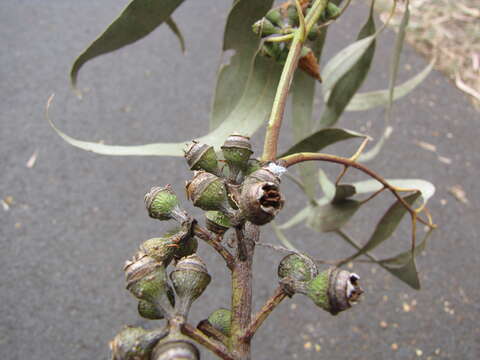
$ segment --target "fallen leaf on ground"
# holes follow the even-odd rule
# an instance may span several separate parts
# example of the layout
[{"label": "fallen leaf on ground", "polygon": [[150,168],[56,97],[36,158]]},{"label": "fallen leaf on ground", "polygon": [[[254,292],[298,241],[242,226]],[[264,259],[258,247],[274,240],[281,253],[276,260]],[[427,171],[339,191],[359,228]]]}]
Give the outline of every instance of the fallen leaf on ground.
[{"label": "fallen leaf on ground", "polygon": [[455,185],[449,188],[448,189],[449,193],[450,193],[459,201],[465,204],[468,204],[469,202],[468,197],[467,199],[466,193],[460,185]]}]

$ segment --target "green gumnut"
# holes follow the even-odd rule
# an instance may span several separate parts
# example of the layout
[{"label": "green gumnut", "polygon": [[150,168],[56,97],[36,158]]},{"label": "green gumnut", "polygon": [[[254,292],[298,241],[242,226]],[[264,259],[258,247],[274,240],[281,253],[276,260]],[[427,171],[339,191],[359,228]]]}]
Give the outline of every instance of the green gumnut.
[{"label": "green gumnut", "polygon": [[222,309],[215,310],[208,318],[209,323],[216,329],[225,335],[225,336],[230,337],[231,335],[231,311],[227,309],[221,308]]},{"label": "green gumnut", "polygon": [[211,146],[194,141],[189,144],[185,150],[185,157],[189,166],[191,170],[204,170],[210,173],[218,174],[218,160],[213,146]]},{"label": "green gumnut", "polygon": [[264,18],[262,18],[256,22],[252,25],[252,29],[254,33],[263,37],[279,33],[280,29],[274,26],[268,19]]},{"label": "green gumnut", "polygon": [[278,275],[280,279],[290,277],[297,281],[306,282],[311,280],[318,274],[318,270],[316,265],[311,259],[304,255],[296,254],[290,254],[283,258],[280,263],[278,269]]},{"label": "green gumnut", "polygon": [[230,219],[226,215],[219,211],[209,211],[205,213],[206,221],[206,225],[209,230],[217,234],[222,234],[226,232],[231,226]]},{"label": "green gumnut", "polygon": [[227,197],[225,186],[222,180],[215,175],[202,171],[198,171],[194,173],[192,181],[188,182],[186,187],[187,193],[187,197],[192,201],[193,205],[204,210],[222,210],[226,203]]},{"label": "green gumnut", "polygon": [[178,205],[178,199],[176,195],[170,187],[170,186],[162,187],[155,187],[150,190],[150,192],[145,195],[145,204],[148,211],[150,217],[161,220],[170,220],[172,217],[172,212]]},{"label": "green gumnut", "polygon": [[330,305],[328,293],[329,285],[329,276],[330,272],[328,270],[322,272],[315,277],[307,283],[306,288],[306,295],[319,307],[325,310],[330,312]]},{"label": "green gumnut", "polygon": [[266,20],[267,19],[273,24],[277,26],[280,26],[282,21],[282,16],[280,11],[278,8],[274,8],[274,9],[269,10],[265,16]]},{"label": "green gumnut", "polygon": [[[164,314],[153,304],[147,301],[143,300],[139,300],[137,309],[140,316],[147,319],[155,320],[159,320],[164,318]],[[174,294],[173,289],[170,285],[168,285],[167,296],[169,300],[171,305],[174,306],[175,304],[175,298]]]}]

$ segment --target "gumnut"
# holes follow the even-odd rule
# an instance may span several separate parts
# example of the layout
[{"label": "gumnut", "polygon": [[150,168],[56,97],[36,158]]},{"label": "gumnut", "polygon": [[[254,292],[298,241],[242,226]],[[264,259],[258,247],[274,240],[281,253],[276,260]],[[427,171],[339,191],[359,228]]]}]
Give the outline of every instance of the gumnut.
[{"label": "gumnut", "polygon": [[218,160],[215,152],[214,147],[209,145],[200,143],[196,141],[192,141],[186,148],[184,151],[185,155],[184,155],[191,170],[203,170],[213,174],[219,175]]},{"label": "gumnut", "polygon": [[198,255],[195,254],[182,258],[178,263],[175,270],[170,273],[170,277],[177,296],[177,302],[175,308],[177,315],[186,317],[188,315],[191,305],[204,291],[210,282],[211,281],[211,277],[208,272],[205,264]]},{"label": "gumnut", "polygon": [[114,339],[109,342],[109,346],[112,353],[112,360],[149,360],[155,345],[168,334],[164,329],[149,331],[139,327],[128,326],[116,335]]}]

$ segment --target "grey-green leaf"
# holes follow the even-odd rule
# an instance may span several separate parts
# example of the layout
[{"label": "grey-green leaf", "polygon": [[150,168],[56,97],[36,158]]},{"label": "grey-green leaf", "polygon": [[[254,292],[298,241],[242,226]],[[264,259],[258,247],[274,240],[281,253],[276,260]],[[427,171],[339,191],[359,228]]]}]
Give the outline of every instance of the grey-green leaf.
[{"label": "grey-green leaf", "polygon": [[326,204],[315,208],[308,220],[307,225],[313,229],[320,232],[329,232],[337,230],[346,224],[360,207],[360,202],[347,199],[339,202]]},{"label": "grey-green leaf", "polygon": [[85,49],[81,55],[75,60],[70,73],[72,85],[75,87],[79,70],[86,62],[100,55],[114,51],[132,43],[148,35],[171,16],[174,11],[184,0],[132,0],[122,12],[94,42]]},{"label": "grey-green leaf", "polygon": [[180,43],[181,50],[184,54],[186,50],[185,41],[185,40],[182,33],[175,21],[170,17],[166,19],[165,22],[173,33],[176,35]]},{"label": "grey-green leaf", "polygon": [[285,152],[279,157],[282,157],[296,153],[301,152],[315,152],[319,151],[324,148],[337,142],[353,138],[366,137],[365,135],[349,130],[337,128],[326,128],[318,131],[300,141]]},{"label": "grey-green leaf", "polygon": [[270,8],[273,2],[270,0],[265,1],[251,0],[235,0],[228,16],[224,34],[223,51],[233,50],[235,52],[230,59],[229,64],[221,66],[218,73],[217,82],[210,121],[210,130],[217,128],[229,115],[234,109],[241,98],[246,88],[248,78],[252,68],[260,40],[252,31],[252,24],[264,16]]},{"label": "grey-green leaf", "polygon": [[[320,119],[319,128],[331,127],[336,123],[353,96],[358,90],[364,81],[369,71],[374,55],[376,43],[374,39],[357,61],[351,67],[334,85],[329,94],[324,110]],[[367,21],[359,33],[357,40],[361,40],[366,38],[375,34],[376,29],[373,15],[374,15],[373,9],[374,1],[372,1],[369,16]],[[325,85],[324,90],[329,86]]]},{"label": "grey-green leaf", "polygon": [[[398,200],[385,212],[381,219],[377,224],[373,234],[365,245],[354,255],[349,259],[353,259],[367,252],[372,250],[389,238],[397,228],[407,211],[404,205]],[[420,197],[420,193],[415,193],[402,198],[407,204],[411,205]]]},{"label": "grey-green leaf", "polygon": [[[220,126],[210,133],[196,140],[219,148],[229,134],[241,131],[242,135],[251,136],[263,124],[271,109],[281,71],[281,67],[272,60],[257,56],[244,93],[238,104],[226,120]],[[106,155],[124,155],[159,156],[183,156],[183,148],[191,139],[176,143],[157,143],[135,146],[116,146],[78,140],[60,131],[53,123],[48,116],[48,108],[52,98],[50,98],[47,107],[47,119],[54,130],[67,142],[74,146],[84,150]]]},{"label": "grey-green leaf", "polygon": [[319,171],[319,182],[322,189],[326,198],[327,198],[329,202],[334,203],[338,203],[356,194],[356,190],[353,185],[345,184],[340,184],[336,186],[333,182],[330,181],[324,171],[321,168]]},{"label": "grey-green leaf", "polygon": [[[419,179],[385,179],[390,185],[406,189],[416,189],[420,191],[424,202],[426,204],[430,198],[434,195],[435,191],[435,186],[431,183],[425,180]],[[360,194],[371,193],[378,191],[384,186],[375,179],[368,180],[357,182],[351,184],[355,189],[356,193]]]},{"label": "grey-green leaf", "polygon": [[367,50],[374,41],[376,37],[377,33],[360,40],[359,40],[348,46],[335,55],[326,65],[322,72],[322,76],[323,82],[322,86],[324,94],[331,91],[334,85],[354,66]]},{"label": "grey-green leaf", "polygon": [[[386,106],[389,101],[389,89],[381,90],[355,94],[347,106],[346,111],[363,111],[382,106]],[[434,67],[435,61],[433,61],[419,73],[410,79],[399,85],[394,88],[393,101],[399,100],[411,92],[421,83],[422,83]]]},{"label": "grey-green leaf", "polygon": [[403,47],[405,36],[410,14],[409,9],[409,0],[406,0],[405,11],[403,15],[395,41],[394,49],[390,65],[388,95],[388,100],[385,115],[385,129],[382,135],[374,147],[360,156],[358,161],[366,162],[374,158],[379,153],[385,142],[389,137],[393,129],[390,125],[391,121],[395,83],[397,78],[399,67],[400,58]]}]

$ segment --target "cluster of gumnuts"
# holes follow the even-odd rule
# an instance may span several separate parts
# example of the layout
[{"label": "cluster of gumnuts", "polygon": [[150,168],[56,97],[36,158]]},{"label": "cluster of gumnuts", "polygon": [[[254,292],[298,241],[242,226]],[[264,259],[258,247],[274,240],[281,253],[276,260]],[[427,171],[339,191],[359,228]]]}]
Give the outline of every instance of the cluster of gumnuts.
[{"label": "cluster of gumnuts", "polygon": [[[150,217],[160,220],[176,220],[178,227],[162,236],[145,241],[131,260],[127,261],[124,268],[126,276],[127,288],[138,300],[138,313],[146,319],[167,319],[170,326],[149,331],[139,327],[125,327],[110,343],[114,360],[183,359],[199,359],[199,351],[190,339],[181,333],[180,327],[174,325],[185,323],[192,304],[205,291],[211,279],[204,262],[196,253],[198,242],[196,236],[200,224],[179,206],[179,200],[170,186],[152,188],[145,196],[145,204]],[[218,159],[214,147],[194,141],[185,149],[185,157],[190,168],[193,172],[193,179],[186,184],[187,198],[197,207],[205,211],[205,228],[201,230],[217,241],[222,241],[224,233],[231,227],[242,227],[247,221],[257,225],[263,225],[271,221],[283,206],[284,200],[279,188],[281,175],[286,169],[274,163],[263,164],[253,159],[250,141],[248,137],[235,134],[228,137],[221,148],[222,159]],[[349,308],[362,292],[357,283],[359,277],[347,271],[332,268],[320,273],[314,261],[302,254],[290,254],[281,261],[278,270],[281,285],[290,296],[296,293],[307,295],[318,306],[334,314]],[[231,312],[225,308],[213,312],[204,322],[229,339],[230,333]],[[176,267],[168,274],[167,267],[172,264]]]},{"label": "cluster of gumnuts", "polygon": [[[254,23],[252,28],[254,33],[264,38],[270,38],[281,37],[292,33],[299,25],[299,16],[294,1],[287,1],[277,7],[272,9],[261,19]],[[290,47],[290,42],[286,41],[266,41],[262,44],[260,53],[264,56],[272,58],[281,65],[285,64]],[[304,44],[301,53],[298,66],[305,72],[316,79],[321,81],[318,61],[312,48]],[[329,2],[316,24],[314,24],[307,35],[307,40],[313,43],[319,37],[322,25],[330,20],[334,19],[340,14],[340,10],[334,3]],[[301,1],[302,11],[306,17],[311,9],[311,1]]]}]

